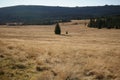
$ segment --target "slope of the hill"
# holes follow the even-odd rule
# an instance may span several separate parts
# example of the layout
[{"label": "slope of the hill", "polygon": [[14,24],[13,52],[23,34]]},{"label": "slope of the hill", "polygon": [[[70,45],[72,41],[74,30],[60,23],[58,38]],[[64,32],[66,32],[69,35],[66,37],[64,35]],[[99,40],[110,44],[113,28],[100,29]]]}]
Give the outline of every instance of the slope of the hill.
[{"label": "slope of the hill", "polygon": [[66,21],[68,21],[72,19],[80,19],[94,17],[102,16],[115,15],[119,15],[120,13],[120,8],[119,4],[118,6],[101,6],[85,7],[64,7],[42,6],[30,6],[32,5],[26,6],[22,5],[20,6],[16,6],[0,8],[0,23],[3,24],[7,23],[8,22],[23,22],[25,24],[44,24],[46,23],[51,24],[59,20]]}]

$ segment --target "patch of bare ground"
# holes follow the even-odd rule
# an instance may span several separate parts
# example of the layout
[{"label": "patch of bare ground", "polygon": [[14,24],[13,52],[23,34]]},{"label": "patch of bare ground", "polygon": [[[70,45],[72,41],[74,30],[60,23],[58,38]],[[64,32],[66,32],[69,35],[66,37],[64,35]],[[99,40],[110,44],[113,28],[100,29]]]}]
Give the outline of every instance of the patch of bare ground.
[{"label": "patch of bare ground", "polygon": [[[78,22],[72,21],[79,24],[75,24],[71,23],[71,24],[66,23],[62,24],[61,22],[62,35],[59,36],[54,34],[54,26],[56,25],[46,26],[20,26],[16,27],[12,26],[0,26],[0,79],[3,80],[120,80],[120,30],[111,29],[111,30],[104,29],[98,30],[100,29],[92,29],[85,27],[84,23],[80,24],[85,21],[80,22],[76,21]],[[69,31],[69,34],[65,35],[65,31]]]}]

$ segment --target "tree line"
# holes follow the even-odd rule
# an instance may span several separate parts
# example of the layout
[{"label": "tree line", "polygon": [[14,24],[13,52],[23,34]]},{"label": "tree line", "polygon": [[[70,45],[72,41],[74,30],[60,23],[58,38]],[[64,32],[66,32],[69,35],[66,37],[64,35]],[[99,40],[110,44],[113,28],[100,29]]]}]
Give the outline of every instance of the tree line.
[{"label": "tree line", "polygon": [[120,29],[120,15],[115,16],[103,17],[95,18],[91,18],[89,23],[88,26],[88,27],[102,29],[100,28],[104,28],[111,29],[111,28]]},{"label": "tree line", "polygon": [[60,22],[69,22],[71,20],[76,19],[80,20],[78,19],[87,19],[95,17],[105,16],[112,15],[119,15],[120,13],[120,7],[119,5],[101,6],[85,7],[63,7],[55,6],[57,7],[53,6],[55,7],[49,6],[30,6],[32,5],[26,6],[22,5],[20,6],[15,6],[0,8],[0,24],[3,25],[7,23],[17,23],[21,22],[25,25],[44,25],[42,24],[47,25],[54,24],[59,21]]}]

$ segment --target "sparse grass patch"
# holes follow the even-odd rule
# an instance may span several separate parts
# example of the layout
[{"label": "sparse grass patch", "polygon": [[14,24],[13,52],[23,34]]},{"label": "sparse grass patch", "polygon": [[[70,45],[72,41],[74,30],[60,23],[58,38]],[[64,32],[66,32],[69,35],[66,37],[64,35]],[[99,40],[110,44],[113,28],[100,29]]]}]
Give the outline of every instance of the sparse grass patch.
[{"label": "sparse grass patch", "polygon": [[41,73],[32,77],[31,80],[54,80],[54,78],[53,74],[49,71],[45,71]]}]

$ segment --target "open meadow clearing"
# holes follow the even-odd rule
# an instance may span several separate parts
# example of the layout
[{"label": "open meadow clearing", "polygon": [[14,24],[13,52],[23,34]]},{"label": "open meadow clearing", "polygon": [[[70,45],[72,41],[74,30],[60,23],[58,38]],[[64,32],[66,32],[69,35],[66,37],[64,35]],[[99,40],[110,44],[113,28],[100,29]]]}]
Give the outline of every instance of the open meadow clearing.
[{"label": "open meadow clearing", "polygon": [[[103,29],[89,28],[85,26],[82,22],[77,24],[73,21],[72,23],[61,23],[60,26],[62,31],[62,35],[55,35],[54,32],[55,25],[41,25],[11,26],[1,25],[0,28],[0,80],[120,80],[120,30],[116,29]],[[68,34],[65,34],[66,31],[68,31]]]}]

